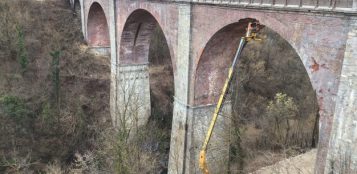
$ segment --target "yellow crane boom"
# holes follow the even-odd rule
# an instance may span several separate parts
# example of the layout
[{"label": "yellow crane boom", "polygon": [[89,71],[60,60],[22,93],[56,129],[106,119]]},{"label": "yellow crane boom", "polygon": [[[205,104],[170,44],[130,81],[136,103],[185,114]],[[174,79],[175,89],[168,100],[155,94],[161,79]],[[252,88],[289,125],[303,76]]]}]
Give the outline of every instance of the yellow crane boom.
[{"label": "yellow crane boom", "polygon": [[232,80],[234,69],[243,49],[246,43],[251,40],[260,40],[256,38],[256,34],[258,31],[259,27],[259,23],[257,22],[249,22],[247,27],[247,31],[245,37],[241,37],[239,45],[237,50],[232,64],[230,68],[229,69],[228,76],[226,80],[220,96],[216,107],[209,127],[203,144],[200,153],[199,162],[199,166],[203,174],[209,174],[209,171],[207,166],[206,157],[207,146],[209,142],[216,122],[218,115],[221,110],[223,102],[229,88],[231,80]]}]

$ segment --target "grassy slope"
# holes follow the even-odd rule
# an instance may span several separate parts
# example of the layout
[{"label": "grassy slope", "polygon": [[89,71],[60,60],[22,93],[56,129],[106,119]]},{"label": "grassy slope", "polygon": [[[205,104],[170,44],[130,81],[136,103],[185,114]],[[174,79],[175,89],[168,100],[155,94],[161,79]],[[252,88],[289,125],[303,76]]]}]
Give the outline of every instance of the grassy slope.
[{"label": "grassy slope", "polygon": [[[0,132],[0,156],[6,157],[7,161],[14,156],[14,152],[18,152],[19,158],[24,157],[31,152],[31,161],[36,161],[37,167],[42,163],[58,159],[62,161],[70,160],[76,151],[82,152],[86,150],[95,148],[93,141],[96,137],[100,129],[110,124],[109,107],[109,89],[110,85],[109,76],[110,70],[108,57],[97,57],[88,53],[86,45],[83,41],[80,26],[80,17],[74,14],[64,1],[11,1],[0,2],[0,15],[5,17],[0,22],[5,27],[1,27],[2,33],[8,32],[12,33],[8,40],[0,38],[2,46],[0,50],[0,96],[15,96],[23,101],[31,114],[31,121],[24,123],[30,128],[22,130],[8,129]],[[47,105],[50,101],[52,83],[50,74],[51,68],[50,52],[60,50],[60,113],[56,118],[56,126],[51,127],[44,118]],[[23,74],[17,59],[18,52],[16,31],[12,26],[22,26],[25,34],[25,46],[29,63]],[[6,114],[0,110],[1,126],[15,127],[18,123],[11,119],[7,118]]]}]

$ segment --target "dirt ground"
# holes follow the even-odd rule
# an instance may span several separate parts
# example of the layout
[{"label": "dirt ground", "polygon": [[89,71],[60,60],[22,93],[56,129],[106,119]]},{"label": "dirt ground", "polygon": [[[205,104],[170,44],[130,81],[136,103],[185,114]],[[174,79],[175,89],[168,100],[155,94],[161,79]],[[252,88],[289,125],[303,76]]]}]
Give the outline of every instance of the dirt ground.
[{"label": "dirt ground", "polygon": [[292,158],[283,160],[273,165],[265,167],[256,171],[250,174],[313,174],[315,163],[317,151],[318,150],[314,149],[306,153],[293,157]]}]

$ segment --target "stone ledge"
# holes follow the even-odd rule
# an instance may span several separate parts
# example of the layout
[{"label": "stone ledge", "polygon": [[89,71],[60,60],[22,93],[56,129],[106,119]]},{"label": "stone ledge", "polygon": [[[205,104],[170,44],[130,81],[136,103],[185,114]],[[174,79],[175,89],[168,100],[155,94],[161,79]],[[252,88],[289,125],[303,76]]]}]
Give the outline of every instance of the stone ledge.
[{"label": "stone ledge", "polygon": [[250,4],[246,3],[247,4],[241,3],[220,3],[222,2],[216,3],[213,1],[209,2],[205,1],[180,0],[175,0],[171,1],[167,0],[165,1],[151,0],[148,2],[158,2],[175,3],[190,4],[205,5],[216,6],[232,8],[239,8],[245,10],[259,10],[285,12],[294,12],[306,14],[315,14],[322,15],[327,16],[325,15],[338,16],[357,16],[357,9],[349,8],[342,8],[338,7],[334,8],[328,7],[322,7],[308,6],[304,5],[300,7],[296,5],[290,5],[284,6],[284,4],[279,4],[275,5],[269,4],[253,4],[255,3]]}]

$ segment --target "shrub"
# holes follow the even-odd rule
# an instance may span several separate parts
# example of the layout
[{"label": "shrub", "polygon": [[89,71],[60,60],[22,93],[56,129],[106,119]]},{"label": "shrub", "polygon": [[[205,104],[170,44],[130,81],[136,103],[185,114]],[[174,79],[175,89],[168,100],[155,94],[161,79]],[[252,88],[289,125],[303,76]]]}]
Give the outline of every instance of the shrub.
[{"label": "shrub", "polygon": [[[101,137],[102,139],[98,141],[100,149],[95,152],[96,157],[96,161],[98,164],[98,169],[101,171],[111,171],[110,173],[126,174],[147,173],[154,173],[159,170],[157,155],[157,149],[153,150],[153,144],[150,144],[150,140],[146,140],[154,138],[150,135],[148,135],[149,130],[153,132],[156,127],[152,128],[143,127],[135,133],[138,133],[129,137],[128,134],[123,132],[112,129],[108,129],[103,133]],[[146,133],[146,137],[142,135]]]},{"label": "shrub", "polygon": [[5,158],[7,157],[0,158],[0,172],[2,173],[19,174],[32,173],[31,168],[30,170],[31,165],[35,163],[36,162],[33,162],[31,158],[31,154],[29,153],[25,156],[19,155],[19,154],[15,149],[12,153],[10,158]]},{"label": "shrub", "polygon": [[277,93],[274,98],[274,100],[270,101],[266,109],[267,111],[266,115],[264,119],[263,128],[265,133],[265,137],[268,139],[273,146],[278,146],[287,145],[290,133],[294,124],[294,120],[298,120],[298,109],[292,97],[290,97],[285,94],[281,93]]},{"label": "shrub", "polygon": [[1,96],[0,101],[1,107],[6,116],[10,117],[13,120],[17,123],[24,124],[27,122],[31,115],[32,115],[30,110],[26,107],[24,101],[19,98],[15,96],[10,96],[6,95],[2,97]]},{"label": "shrub", "polygon": [[22,27],[18,26],[16,27],[17,35],[17,53],[18,61],[21,67],[22,72],[23,74],[26,70],[28,63],[29,63],[28,58],[27,52],[25,46],[25,34]]},{"label": "shrub", "polygon": [[0,55],[3,54],[7,57],[12,57],[16,55],[26,55],[25,49],[21,52],[19,45],[20,43],[24,46],[24,35],[23,28],[18,26],[24,26],[25,23],[28,22],[29,17],[28,16],[28,9],[27,11],[28,6],[27,1],[13,0],[0,0],[0,17],[1,15],[0,22]]},{"label": "shrub", "polygon": [[59,100],[60,84],[60,79],[59,75],[60,71],[59,65],[60,51],[54,51],[50,53],[50,54],[52,58],[51,69],[51,77],[53,89],[52,93],[52,97],[54,105],[58,105],[59,104]]}]

